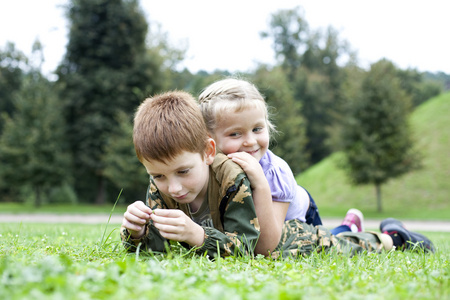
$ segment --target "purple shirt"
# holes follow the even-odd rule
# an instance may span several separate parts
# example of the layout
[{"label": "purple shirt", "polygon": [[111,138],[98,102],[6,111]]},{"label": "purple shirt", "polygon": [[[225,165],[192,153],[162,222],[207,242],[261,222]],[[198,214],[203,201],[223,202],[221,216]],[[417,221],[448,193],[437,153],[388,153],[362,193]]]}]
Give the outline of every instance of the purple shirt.
[{"label": "purple shirt", "polygon": [[290,203],[285,220],[298,219],[305,222],[305,216],[310,204],[309,196],[305,189],[298,185],[288,164],[282,159],[269,150],[267,151],[260,161],[260,165],[262,166],[265,176],[268,181],[271,191],[272,201],[284,202],[288,202]]}]

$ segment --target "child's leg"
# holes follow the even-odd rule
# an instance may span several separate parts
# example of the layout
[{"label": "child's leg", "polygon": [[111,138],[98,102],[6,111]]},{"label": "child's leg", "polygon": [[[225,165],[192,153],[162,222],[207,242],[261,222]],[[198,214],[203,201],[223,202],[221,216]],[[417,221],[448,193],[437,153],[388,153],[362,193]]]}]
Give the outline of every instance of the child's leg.
[{"label": "child's leg", "polygon": [[337,235],[344,232],[352,232],[351,228],[349,226],[345,225],[340,225],[330,230],[333,235]]},{"label": "child's leg", "polygon": [[308,224],[314,225],[314,226],[318,225],[322,225],[321,217],[320,217],[318,208],[314,200],[307,190],[306,189],[304,190],[308,193],[310,204],[305,216],[306,222]]},{"label": "child's leg", "polygon": [[335,251],[339,253],[345,253],[352,255],[366,251],[371,252],[379,252],[383,249],[389,250],[392,246],[392,239],[387,235],[368,232],[355,233],[351,232],[346,232],[342,233],[337,237],[331,234],[331,231],[322,226],[315,226],[304,223],[296,219],[285,221],[283,229],[282,237],[276,251],[273,253],[272,257],[287,256],[293,256],[308,255],[314,251],[318,252],[327,251]]},{"label": "child's leg", "polygon": [[389,235],[393,240],[394,245],[400,249],[418,250],[435,252],[435,248],[434,245],[428,238],[421,234],[407,230],[402,222],[393,218],[389,218],[382,221],[380,225],[380,231],[384,233]]},{"label": "child's leg", "polygon": [[332,229],[331,232],[334,235],[338,235],[339,233],[351,231],[352,232],[363,232],[364,230],[364,218],[362,212],[357,209],[353,208],[349,209],[343,221],[340,226],[337,227]]},{"label": "child's leg", "polygon": [[[343,232],[336,237],[341,241],[341,246],[347,247],[351,245],[357,245],[361,246],[361,249],[354,249],[356,253],[360,253],[363,249],[369,252],[375,252],[379,253],[383,250],[390,251],[393,247],[393,242],[391,238],[386,234],[369,231],[363,232]],[[346,246],[345,242],[350,242]],[[347,250],[340,252],[349,252]]]}]

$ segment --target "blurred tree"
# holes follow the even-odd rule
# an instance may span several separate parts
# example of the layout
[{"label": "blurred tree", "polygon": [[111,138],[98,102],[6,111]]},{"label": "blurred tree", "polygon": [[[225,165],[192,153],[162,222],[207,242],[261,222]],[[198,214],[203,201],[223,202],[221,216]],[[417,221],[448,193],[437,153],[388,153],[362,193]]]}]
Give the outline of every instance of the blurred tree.
[{"label": "blurred tree", "polygon": [[100,204],[105,202],[106,183],[104,174],[105,162],[102,158],[109,135],[118,125],[115,117],[119,110],[131,115],[139,104],[147,95],[157,93],[166,87],[166,82],[170,82],[168,69],[174,65],[182,53],[171,49],[157,31],[150,41],[151,48],[146,46],[148,24],[136,0],[72,0],[67,8],[67,16],[69,20],[69,40],[65,57],[57,71],[59,85],[61,89],[61,97],[64,101],[64,111],[68,126],[67,136],[74,159],[76,184],[77,193],[89,201],[96,195],[95,202]]},{"label": "blurred tree", "polygon": [[207,71],[200,70],[193,76],[188,89],[187,87],[187,91],[191,92],[193,95],[198,96],[206,87],[214,82],[230,76],[232,76],[230,72],[227,71],[217,70],[211,73],[205,72]]},{"label": "blurred tree", "polygon": [[418,92],[420,96],[416,98],[413,98],[413,100],[414,106],[418,106],[429,99],[438,95],[442,93],[442,87],[440,83],[438,82],[428,81],[426,80],[420,84],[419,90]]},{"label": "blurred tree", "polygon": [[443,72],[438,72],[434,73],[428,72],[424,72],[424,79],[428,82],[434,82],[438,84],[444,91],[446,91],[450,90],[450,74],[446,74]]},{"label": "blurred tree", "polygon": [[42,196],[48,192],[52,187],[66,185],[70,180],[70,175],[68,171],[70,163],[70,156],[67,151],[64,133],[65,124],[61,112],[61,107],[52,89],[52,85],[35,69],[25,76],[22,90],[14,98],[14,106],[15,112],[12,117],[5,113],[1,114],[4,121],[4,130],[0,138],[0,185],[16,187],[16,191],[23,186],[30,186],[35,194],[35,205],[39,206],[43,200]]},{"label": "blurred tree", "polygon": [[333,152],[338,151],[342,151],[342,131],[345,130],[345,125],[347,122],[348,115],[354,105],[355,102],[362,98],[362,82],[367,72],[363,69],[357,66],[357,64],[350,63],[341,69],[345,73],[343,82],[341,87],[342,91],[341,95],[343,99],[342,108],[342,114],[335,116],[339,119],[334,126],[329,127],[327,143],[329,147]]},{"label": "blurred tree", "polygon": [[176,89],[181,90],[190,91],[194,76],[186,67],[182,71],[176,72],[173,73],[173,82],[171,85],[171,89]]},{"label": "blurred tree", "polygon": [[392,63],[386,60],[381,60],[371,66],[370,70],[362,81],[362,97],[354,102],[345,127],[343,131],[343,147],[346,157],[346,166],[350,177],[355,184],[375,184],[378,212],[382,212],[381,186],[391,178],[397,177],[420,166],[420,156],[414,149],[408,123],[408,118],[411,108],[410,99],[403,89],[395,67]]},{"label": "blurred tree", "polygon": [[[24,68],[28,65],[28,60],[22,52],[18,51],[13,43],[7,43],[4,50],[0,50],[0,112],[11,116],[14,108],[13,101],[16,93],[21,89],[25,72]],[[1,119],[0,120],[0,134],[1,134],[3,126]]]},{"label": "blurred tree", "polygon": [[269,107],[274,109],[271,118],[279,133],[271,137],[272,142],[271,147],[272,151],[284,159],[290,166],[294,174],[298,174],[302,170],[306,168],[308,164],[308,155],[304,150],[306,142],[305,125],[304,119],[301,115],[301,103],[294,101],[293,92],[286,78],[286,75],[280,67],[269,70],[264,66],[260,66],[256,71],[253,77],[253,81],[265,98]]},{"label": "blurred tree", "polygon": [[310,31],[299,7],[291,10],[280,10],[272,15],[268,31],[261,33],[262,37],[272,37],[276,56],[280,60],[280,64],[285,72],[294,94],[294,98],[301,103],[302,113],[306,121],[306,128],[307,142],[306,149],[309,154],[311,164],[316,163],[331,153],[330,132],[342,121],[343,105],[344,101],[342,87],[345,81],[345,74],[338,65],[338,61],[341,57],[346,55],[351,58],[353,54],[348,51],[348,44],[339,40],[337,31],[330,27],[323,34],[320,30]]},{"label": "blurred tree", "polygon": [[347,42],[339,40],[338,32],[330,26],[324,33],[319,30],[311,33],[306,44],[306,49],[302,57],[302,67],[297,70],[296,79],[293,83],[296,98],[302,102],[302,112],[307,122],[307,135],[308,139],[307,150],[311,156],[311,164],[316,163],[330,154],[333,150],[332,143],[333,136],[329,134],[341,125],[345,101],[343,88],[346,81],[347,74],[338,64],[338,60],[345,56],[351,61],[353,55],[349,50]]},{"label": "blurred tree", "polygon": [[414,107],[418,106],[425,101],[441,93],[441,87],[438,83],[434,82],[426,81],[423,74],[414,69],[401,70],[399,69],[397,73],[400,80],[401,86],[408,94],[412,99],[412,104]]},{"label": "blurred tree", "polygon": [[273,41],[273,47],[276,57],[287,74],[289,81],[293,81],[294,75],[301,64],[303,51],[305,51],[305,44],[309,34],[308,29],[309,27],[303,16],[300,6],[289,10],[280,10],[272,15],[269,24],[269,30],[260,33],[262,38],[271,38]]},{"label": "blurred tree", "polygon": [[115,184],[116,187],[123,189],[122,194],[122,198],[129,203],[138,199],[145,200],[145,192],[149,183],[149,176],[144,167],[137,158],[134,148],[132,135],[133,131],[133,125],[128,114],[124,112],[119,112],[116,117],[117,121],[119,125],[109,137],[107,141],[107,147],[103,159],[106,167],[104,171],[105,177]]},{"label": "blurred tree", "polygon": [[333,99],[329,81],[327,77],[319,73],[310,71],[304,68],[299,68],[296,75],[296,81],[293,86],[297,99],[299,99],[302,106],[301,112],[306,120],[306,129],[307,143],[304,149],[310,157],[310,165],[319,161],[330,153],[329,147],[324,143],[328,136],[327,128],[332,126],[330,114],[333,110]]}]

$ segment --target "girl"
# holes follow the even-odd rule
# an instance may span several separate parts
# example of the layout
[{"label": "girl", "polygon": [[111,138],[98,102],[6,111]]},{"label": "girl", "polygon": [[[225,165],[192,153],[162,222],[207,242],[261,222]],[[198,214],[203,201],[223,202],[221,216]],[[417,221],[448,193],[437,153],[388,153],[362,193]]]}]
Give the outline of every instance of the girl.
[{"label": "girl", "polygon": [[[255,204],[261,227],[261,241],[265,236],[264,228],[271,231],[281,232],[284,221],[296,219],[311,225],[322,225],[318,209],[311,195],[302,187],[298,185],[290,168],[286,162],[268,149],[270,134],[275,132],[274,125],[270,122],[268,110],[265,100],[254,85],[244,80],[229,78],[214,83],[207,87],[199,96],[200,106],[209,132],[217,144],[218,149],[240,165],[248,175],[252,186]],[[332,230],[333,235],[345,231],[363,231],[363,215],[359,210],[351,209],[347,214],[341,226]],[[258,194],[258,189],[266,179],[268,181],[271,193],[271,198],[267,199],[262,192]],[[273,242],[277,241],[277,235],[268,235],[268,238],[274,238]]]},{"label": "girl", "polygon": [[[218,149],[228,156],[242,167],[249,177],[254,193],[254,199],[261,228],[261,234],[264,235],[264,228],[281,233],[281,229],[285,220],[297,219],[312,225],[322,225],[317,207],[313,199],[307,191],[297,184],[290,168],[285,161],[271,152],[268,148],[270,135],[275,129],[269,119],[267,106],[264,99],[255,86],[247,81],[229,78],[214,83],[207,87],[199,96],[200,106],[209,132],[217,144]],[[257,196],[257,189],[262,181],[268,181],[272,197],[266,198]],[[280,241],[274,235],[274,243]],[[270,224],[270,220],[275,222]]]}]

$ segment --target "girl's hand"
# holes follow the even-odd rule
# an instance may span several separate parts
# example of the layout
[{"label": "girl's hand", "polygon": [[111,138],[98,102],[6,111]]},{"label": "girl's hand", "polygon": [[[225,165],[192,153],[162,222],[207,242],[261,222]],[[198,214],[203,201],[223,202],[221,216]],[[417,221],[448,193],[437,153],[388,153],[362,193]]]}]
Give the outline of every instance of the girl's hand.
[{"label": "girl's hand", "polygon": [[192,246],[202,246],[204,242],[204,232],[203,228],[188,217],[185,213],[180,210],[172,209],[155,209],[151,217],[153,224],[159,231],[162,236],[167,239],[176,241],[185,242]]},{"label": "girl's hand", "polygon": [[245,152],[237,152],[233,153],[227,155],[227,157],[231,159],[238,164],[239,164],[246,174],[250,181],[253,190],[263,184],[268,184],[266,179],[262,168],[258,160],[251,155]]},{"label": "girl's hand", "polygon": [[270,187],[259,161],[249,154],[245,152],[238,152],[227,155],[234,161],[239,164],[246,173],[251,185],[253,200],[255,204],[255,210],[259,221],[260,229],[260,236],[255,249],[255,253],[260,254],[267,255],[275,249],[279,242],[281,237],[282,228],[289,203],[273,204],[271,192]]},{"label": "girl's hand", "polygon": [[150,219],[151,213],[152,215],[152,210],[141,201],[137,201],[128,206],[127,210],[124,214],[122,225],[124,227],[129,231],[132,238],[135,239],[139,238],[143,236],[145,232],[145,227],[148,223]]}]

